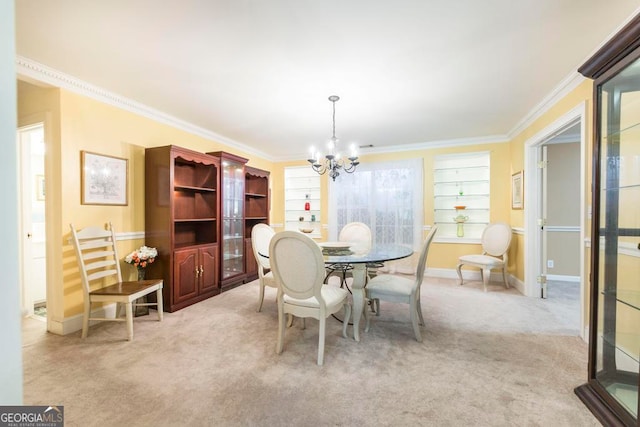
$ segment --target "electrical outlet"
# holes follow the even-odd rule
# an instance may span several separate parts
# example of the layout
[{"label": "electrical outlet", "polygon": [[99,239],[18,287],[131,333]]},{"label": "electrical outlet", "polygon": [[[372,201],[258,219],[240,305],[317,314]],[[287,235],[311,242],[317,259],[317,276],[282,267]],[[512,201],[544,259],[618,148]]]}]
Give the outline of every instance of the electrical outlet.
[{"label": "electrical outlet", "polygon": [[547,268],[554,268],[554,260],[547,260]]}]

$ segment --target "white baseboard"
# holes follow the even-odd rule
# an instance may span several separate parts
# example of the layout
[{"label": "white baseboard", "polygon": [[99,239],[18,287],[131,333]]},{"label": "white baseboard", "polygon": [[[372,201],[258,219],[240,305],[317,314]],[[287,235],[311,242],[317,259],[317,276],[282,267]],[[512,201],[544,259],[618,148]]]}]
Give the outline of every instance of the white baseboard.
[{"label": "white baseboard", "polygon": [[[53,321],[48,322],[48,331],[55,334],[62,335],[67,335],[82,330],[83,313],[66,318],[61,321]],[[116,304],[112,303],[91,311],[91,317],[115,318]],[[90,326],[100,323],[100,320],[90,320]]]},{"label": "white baseboard", "polygon": [[[458,279],[458,277],[456,269],[450,269],[428,268],[425,273],[425,276],[432,277],[454,279]],[[471,280],[478,281],[482,280],[480,270],[463,270],[462,271],[463,280]],[[514,276],[507,274],[507,278],[509,285],[515,287],[520,293],[525,294],[524,289],[525,289],[524,282],[521,281]],[[503,280],[501,272],[496,271],[491,273],[490,281],[501,282],[501,284]]]}]

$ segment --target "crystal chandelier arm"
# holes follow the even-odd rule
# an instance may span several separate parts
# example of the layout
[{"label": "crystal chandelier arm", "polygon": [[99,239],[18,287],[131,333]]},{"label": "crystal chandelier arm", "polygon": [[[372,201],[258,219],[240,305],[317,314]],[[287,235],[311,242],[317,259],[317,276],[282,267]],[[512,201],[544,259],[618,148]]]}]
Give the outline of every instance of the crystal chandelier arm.
[{"label": "crystal chandelier arm", "polygon": [[329,154],[325,155],[325,159],[320,160],[319,155],[314,159],[314,151],[312,147],[312,154],[308,161],[311,165],[312,169],[319,174],[322,175],[328,171],[333,181],[340,175],[340,170],[342,169],[348,173],[353,173],[359,164],[358,157],[355,150],[355,147],[352,147],[351,156],[347,158],[349,162],[348,164],[340,155],[337,150],[337,144],[338,140],[335,135],[335,102],[341,99],[337,96],[333,95],[328,98],[332,103],[332,136],[329,145]]}]

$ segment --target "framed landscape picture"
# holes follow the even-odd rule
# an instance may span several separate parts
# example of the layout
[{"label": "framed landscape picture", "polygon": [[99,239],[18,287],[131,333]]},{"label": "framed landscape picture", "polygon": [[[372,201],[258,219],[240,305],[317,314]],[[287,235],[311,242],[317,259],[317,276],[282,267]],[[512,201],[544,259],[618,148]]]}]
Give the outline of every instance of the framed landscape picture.
[{"label": "framed landscape picture", "polygon": [[126,206],[128,203],[127,184],[128,174],[128,160],[121,158],[93,153],[86,151],[81,151],[81,203],[87,205],[119,205]]},{"label": "framed landscape picture", "polygon": [[524,189],[523,184],[523,171],[520,171],[512,175],[512,209],[523,209],[523,193]]}]

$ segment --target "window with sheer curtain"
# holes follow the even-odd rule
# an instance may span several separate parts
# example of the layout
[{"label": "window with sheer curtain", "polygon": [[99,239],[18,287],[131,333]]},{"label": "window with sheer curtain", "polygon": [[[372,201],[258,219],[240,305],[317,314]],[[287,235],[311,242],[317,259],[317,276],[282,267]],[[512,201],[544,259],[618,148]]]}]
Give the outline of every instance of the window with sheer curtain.
[{"label": "window with sheer curtain", "polygon": [[374,242],[378,244],[400,244],[412,247],[417,250],[422,243],[423,205],[423,162],[421,158],[386,162],[362,163],[353,174],[342,173],[334,182],[330,180],[329,197],[329,235],[331,240],[336,240],[340,229],[349,222],[363,222],[371,228]]}]

